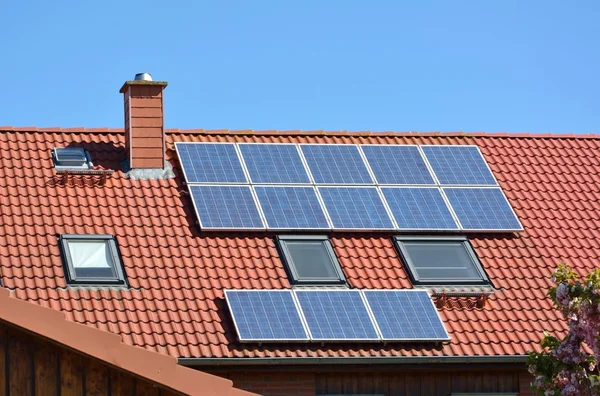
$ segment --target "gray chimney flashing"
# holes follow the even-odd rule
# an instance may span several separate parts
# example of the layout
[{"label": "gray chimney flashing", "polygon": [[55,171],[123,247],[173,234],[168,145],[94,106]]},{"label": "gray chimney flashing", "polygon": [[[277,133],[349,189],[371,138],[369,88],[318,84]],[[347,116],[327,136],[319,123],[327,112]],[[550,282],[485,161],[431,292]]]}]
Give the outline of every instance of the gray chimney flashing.
[{"label": "gray chimney flashing", "polygon": [[121,162],[121,168],[127,178],[134,180],[162,180],[173,179],[175,176],[172,165],[169,161],[165,161],[164,169],[158,168],[154,168],[144,169],[140,168],[136,169],[131,169],[128,159]]}]

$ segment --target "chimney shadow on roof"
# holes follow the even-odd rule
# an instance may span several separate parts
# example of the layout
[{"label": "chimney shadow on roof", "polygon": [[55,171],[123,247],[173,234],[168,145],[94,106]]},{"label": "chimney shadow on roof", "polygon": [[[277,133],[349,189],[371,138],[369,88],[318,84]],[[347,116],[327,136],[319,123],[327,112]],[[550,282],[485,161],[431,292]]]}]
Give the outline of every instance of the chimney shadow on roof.
[{"label": "chimney shadow on roof", "polygon": [[71,142],[65,147],[82,148],[89,152],[94,168],[105,170],[122,171],[120,163],[126,156],[126,150],[124,146],[115,144],[110,142],[87,142],[82,141],[78,142]]},{"label": "chimney shadow on roof", "polygon": [[48,186],[95,187],[104,185],[107,177],[111,177],[109,173],[102,173],[102,171],[121,171],[120,160],[125,157],[125,148],[112,143],[100,142],[72,142],[64,147],[73,148],[83,148],[89,153],[93,166],[92,171],[100,171],[95,174],[74,172],[70,174],[68,172],[54,174],[45,184]]}]

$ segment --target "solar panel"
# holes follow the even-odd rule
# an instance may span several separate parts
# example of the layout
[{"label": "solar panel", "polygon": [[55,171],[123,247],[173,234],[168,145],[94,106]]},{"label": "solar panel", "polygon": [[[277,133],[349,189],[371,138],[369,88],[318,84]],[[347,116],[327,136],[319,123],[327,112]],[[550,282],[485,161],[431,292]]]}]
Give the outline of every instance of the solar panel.
[{"label": "solar panel", "polygon": [[373,184],[373,181],[361,156],[357,146],[353,145],[329,145],[308,144],[300,146],[310,170],[316,184]]},{"label": "solar panel", "polygon": [[311,339],[316,340],[380,340],[377,332],[362,298],[358,290],[295,290],[296,295],[309,330]]},{"label": "solar panel", "polygon": [[292,144],[239,144],[240,150],[249,173],[250,178],[253,183],[283,183],[287,184],[302,183],[310,183],[310,180],[302,161],[296,145]]},{"label": "solar panel", "polygon": [[226,290],[225,295],[240,341],[271,341],[308,340],[308,336],[290,290]]},{"label": "solar panel", "polygon": [[176,143],[176,147],[178,154],[186,179],[187,183],[246,183],[247,181],[243,168],[234,144],[206,143]]},{"label": "solar panel", "polygon": [[393,229],[394,226],[375,187],[319,187],[318,189],[330,218],[335,229]]},{"label": "solar panel", "polygon": [[477,146],[463,146],[439,145],[437,146],[422,146],[423,151],[441,185],[497,185],[495,180],[482,155]]},{"label": "solar panel", "polygon": [[316,194],[314,187],[264,186],[255,186],[256,194],[264,214],[268,229],[331,229]]},{"label": "solar panel", "polygon": [[383,340],[398,341],[412,340],[427,341],[444,341],[450,338],[427,291],[423,290],[365,290],[364,294],[381,333]]},{"label": "solar panel", "polygon": [[417,146],[405,145],[363,145],[361,147],[378,183],[381,184],[435,184],[434,180]]},{"label": "solar panel", "polygon": [[190,185],[190,192],[197,213],[201,228],[222,229],[238,229],[242,228],[251,229],[265,229],[250,188],[249,186],[224,186]]},{"label": "solar panel", "polygon": [[447,197],[464,230],[487,230],[518,231],[522,230],[522,226],[512,209],[508,201],[500,188],[444,188],[443,190]]},{"label": "solar panel", "polygon": [[437,188],[404,188],[382,187],[382,192],[395,219],[397,224],[400,229],[410,229],[414,230],[423,229],[457,230],[458,227],[439,189]]}]

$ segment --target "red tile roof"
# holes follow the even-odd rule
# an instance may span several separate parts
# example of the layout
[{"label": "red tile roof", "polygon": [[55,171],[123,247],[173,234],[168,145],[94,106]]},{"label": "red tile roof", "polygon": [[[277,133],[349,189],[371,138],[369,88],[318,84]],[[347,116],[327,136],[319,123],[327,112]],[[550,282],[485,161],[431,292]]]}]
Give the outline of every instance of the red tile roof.
[{"label": "red tile roof", "polygon": [[[599,224],[600,136],[586,135],[361,133],[216,131],[167,131],[168,155],[176,169],[177,179],[145,181],[127,179],[120,170],[119,161],[125,155],[122,129],[44,129],[4,127],[0,133],[0,168],[0,275],[4,286],[14,290],[16,297],[63,311],[71,320],[120,334],[126,343],[174,356],[193,358],[296,357],[483,356],[522,355],[536,346],[544,331],[563,331],[561,319],[546,296],[552,270],[561,262],[567,262],[583,274],[597,267],[600,254]],[[440,313],[453,340],[445,346],[403,344],[301,344],[261,345],[238,343],[222,296],[225,288],[290,288],[288,280],[273,241],[273,234],[199,233],[173,147],[174,141],[286,142],[421,144],[478,144],[526,230],[517,234],[474,235],[470,240],[497,289],[481,309],[468,298],[451,298]],[[115,234],[118,240],[131,289],[72,289],[66,285],[56,237],[60,234]],[[337,233],[331,239],[351,288],[412,288],[389,234]],[[64,185],[53,169],[50,157],[51,148],[71,144],[88,148],[96,164],[116,171],[102,187],[80,178],[74,185]]]},{"label": "red tile roof", "polygon": [[139,348],[123,344],[119,336],[87,326],[67,321],[62,313],[11,297],[8,290],[0,287],[0,321],[27,331],[64,346],[79,353],[99,360],[113,367],[150,381],[155,386],[187,395],[242,396],[250,396],[256,394],[233,388],[229,380],[178,365],[177,360],[171,357]]}]

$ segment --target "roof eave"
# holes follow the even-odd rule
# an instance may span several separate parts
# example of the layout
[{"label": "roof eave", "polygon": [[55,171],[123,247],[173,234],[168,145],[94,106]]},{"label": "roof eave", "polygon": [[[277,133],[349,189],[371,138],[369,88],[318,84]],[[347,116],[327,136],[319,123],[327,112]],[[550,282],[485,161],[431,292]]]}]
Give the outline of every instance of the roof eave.
[{"label": "roof eave", "polygon": [[412,356],[390,357],[299,357],[273,358],[179,358],[178,363],[184,366],[218,366],[269,365],[328,365],[332,364],[339,365],[356,365],[360,364],[375,365],[398,364],[433,364],[437,363],[450,364],[489,363],[508,364],[525,364],[529,355],[499,355],[497,356]]}]

